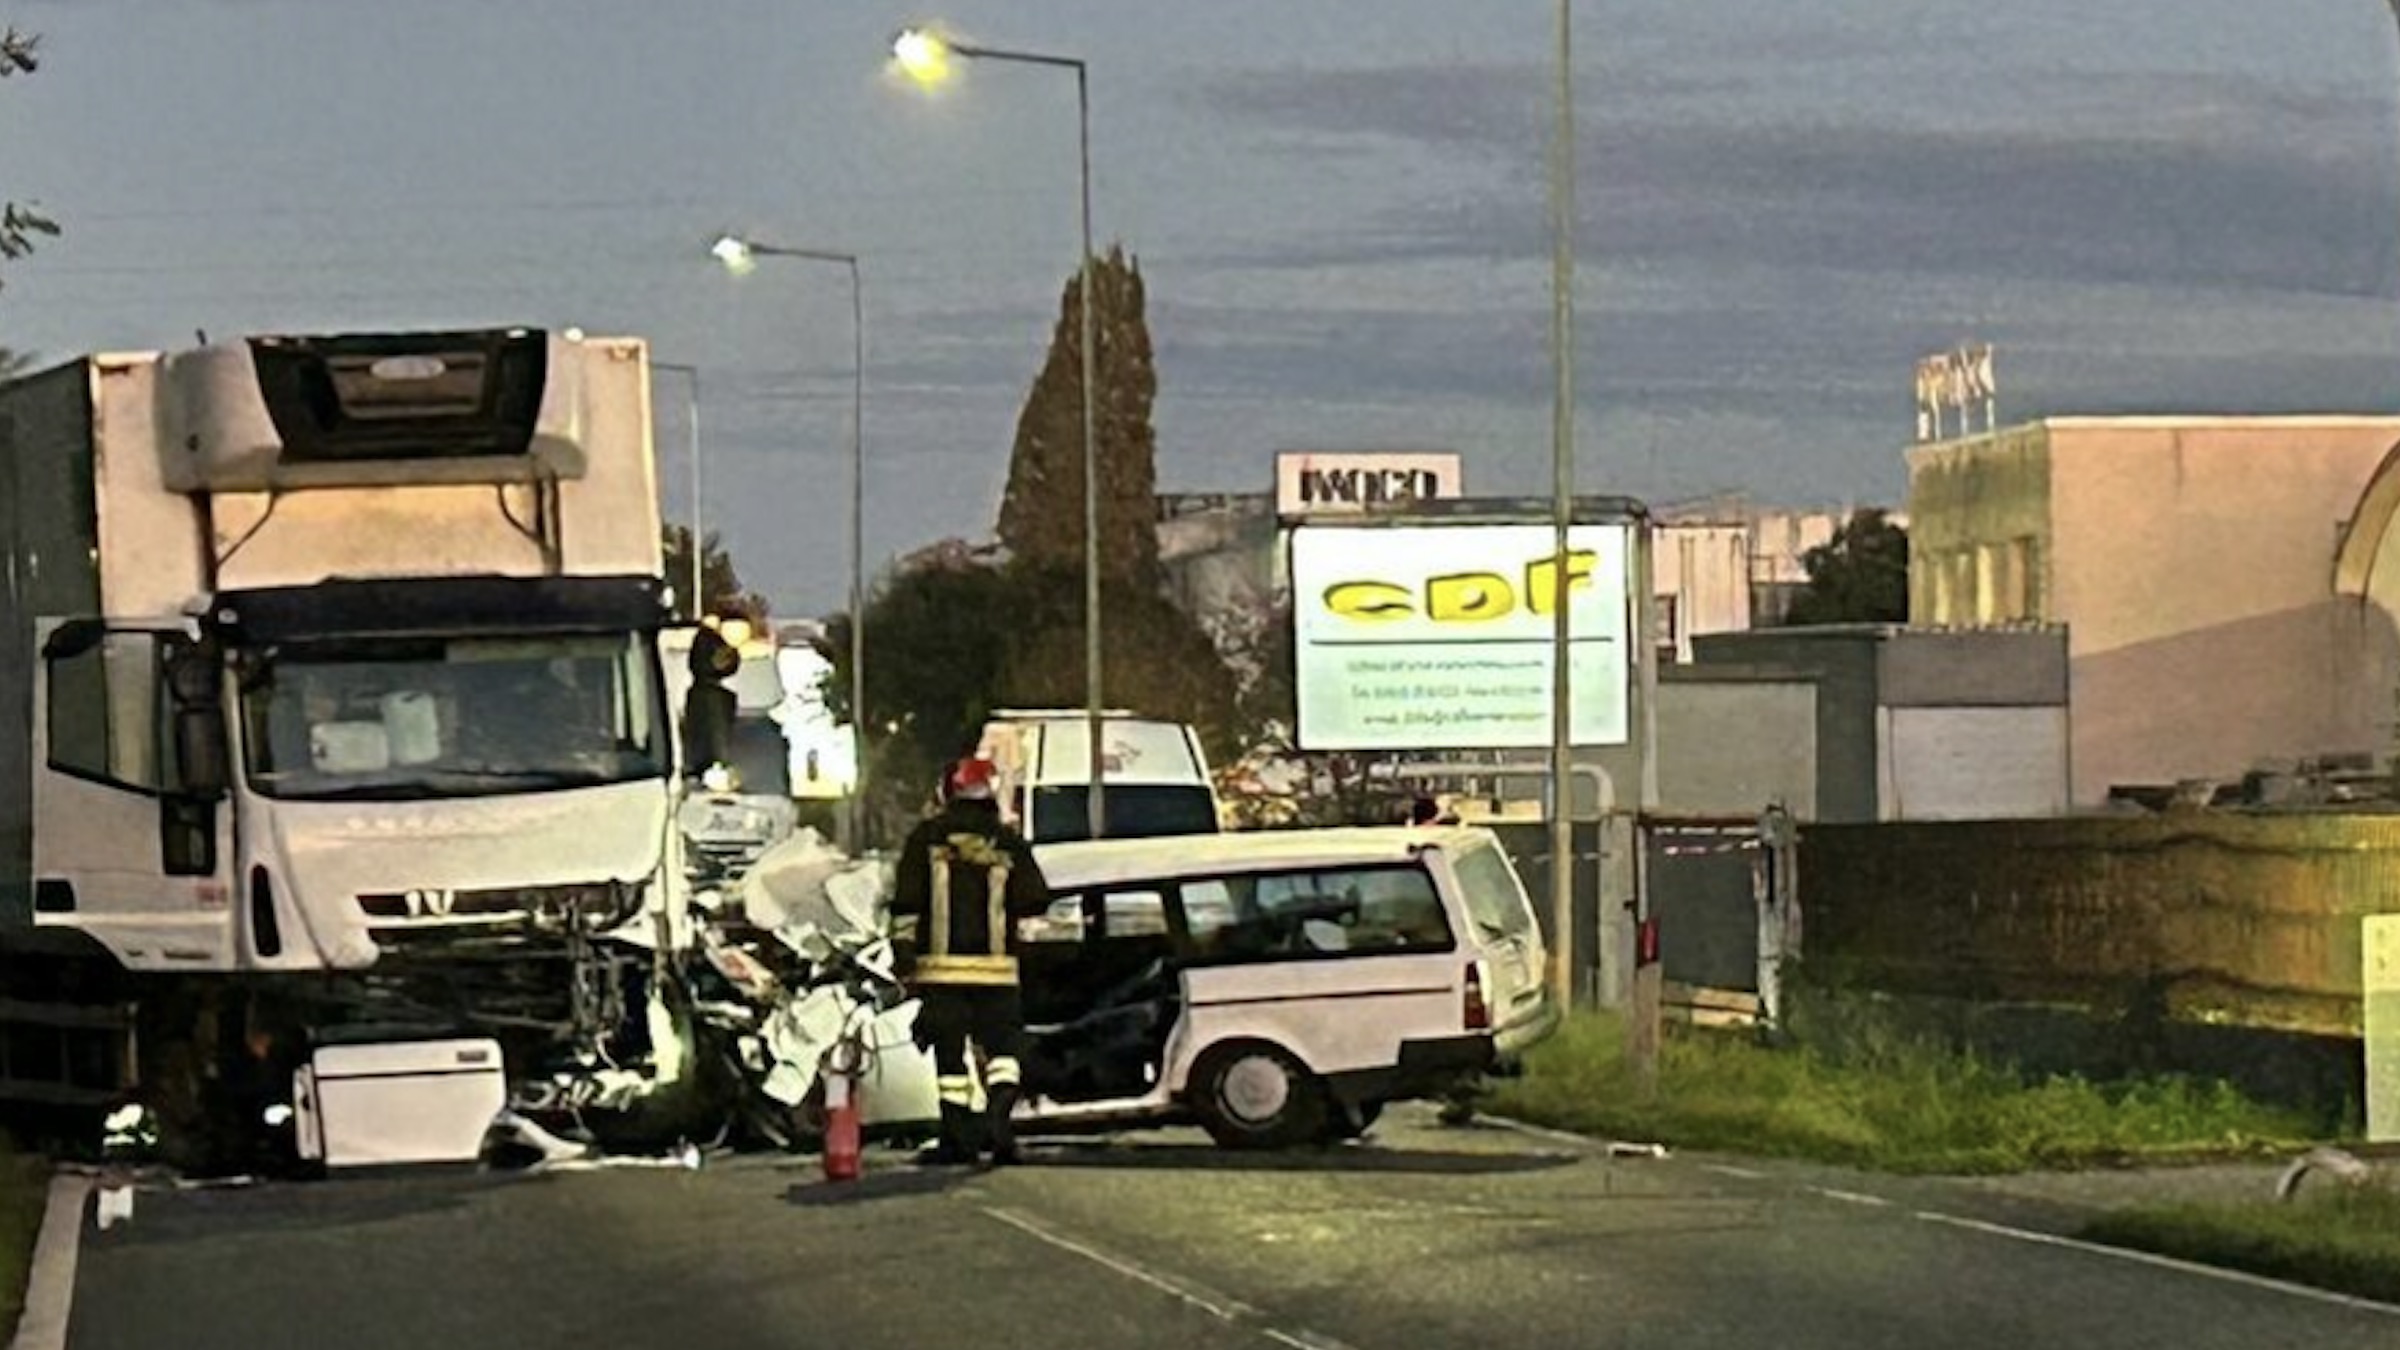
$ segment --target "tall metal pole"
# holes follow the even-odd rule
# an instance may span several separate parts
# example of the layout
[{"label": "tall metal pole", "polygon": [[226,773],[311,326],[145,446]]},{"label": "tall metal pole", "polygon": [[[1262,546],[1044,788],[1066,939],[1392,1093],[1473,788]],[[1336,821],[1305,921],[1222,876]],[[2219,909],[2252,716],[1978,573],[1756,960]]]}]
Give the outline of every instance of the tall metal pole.
[{"label": "tall metal pole", "polygon": [[851,467],[849,539],[850,678],[849,685],[855,762],[851,804],[842,825],[850,837],[845,842],[854,852],[864,845],[867,747],[864,660],[864,474],[863,426],[864,350],[863,287],[859,257],[853,252],[772,244],[729,236],[719,247],[731,247],[733,258],[778,257],[843,265],[849,274],[853,328],[852,407],[850,421],[850,451]]},{"label": "tall metal pole", "polygon": [[1562,1003],[1574,997],[1574,883],[1571,640],[1570,598],[1572,587],[1569,549],[1574,497],[1573,289],[1574,170],[1574,119],[1571,44],[1571,0],[1556,0],[1556,119],[1551,162],[1553,235],[1552,334],[1554,361],[1553,467],[1554,609],[1550,766],[1550,899],[1554,925],[1552,985]]},{"label": "tall metal pole", "polygon": [[865,796],[868,724],[865,700],[865,601],[863,403],[864,336],[862,281],[857,257],[848,257],[853,319],[853,391],[851,425],[850,580],[850,697],[853,744],[853,777],[848,826],[850,852],[862,852],[866,843]]},{"label": "tall metal pole", "polygon": [[1101,582],[1099,455],[1096,425],[1096,358],[1088,69],[1083,59],[1046,53],[943,41],[939,44],[951,56],[1039,65],[1072,70],[1075,77],[1078,105],[1078,129],[1081,257],[1078,270],[1084,526],[1085,704],[1088,755],[1087,832],[1095,840],[1105,835],[1105,761],[1103,727],[1103,644]]},{"label": "tall metal pole", "polygon": [[1103,714],[1103,689],[1099,461],[1095,422],[1096,383],[1095,308],[1093,257],[1088,86],[1086,67],[1079,61],[1074,64],[1078,100],[1081,215],[1080,309],[1082,453],[1084,487],[1086,712],[1088,752],[1087,828],[1091,839],[1105,836]]}]

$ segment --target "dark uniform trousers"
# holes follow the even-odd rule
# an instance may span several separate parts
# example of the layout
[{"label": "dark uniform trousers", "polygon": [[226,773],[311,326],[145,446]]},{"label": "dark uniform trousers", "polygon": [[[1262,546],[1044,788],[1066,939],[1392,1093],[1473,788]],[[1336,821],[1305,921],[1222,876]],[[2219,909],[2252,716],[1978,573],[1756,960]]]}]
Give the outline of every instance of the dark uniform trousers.
[{"label": "dark uniform trousers", "polygon": [[[963,852],[953,843],[934,848],[929,921],[922,935],[926,949],[916,962],[913,983],[922,1002],[917,1031],[935,1057],[945,1153],[970,1154],[978,1150],[972,1132],[976,1066],[969,1054],[979,1059],[987,1100],[984,1142],[997,1158],[1013,1159],[1015,1148],[1009,1118],[1019,1096],[1024,1030],[1015,959],[1007,950],[1011,922],[1006,905],[1011,868],[1001,858],[972,848]],[[960,952],[950,949],[954,904],[985,904],[988,951]],[[976,863],[985,882],[987,895],[952,895],[953,862]]]}]

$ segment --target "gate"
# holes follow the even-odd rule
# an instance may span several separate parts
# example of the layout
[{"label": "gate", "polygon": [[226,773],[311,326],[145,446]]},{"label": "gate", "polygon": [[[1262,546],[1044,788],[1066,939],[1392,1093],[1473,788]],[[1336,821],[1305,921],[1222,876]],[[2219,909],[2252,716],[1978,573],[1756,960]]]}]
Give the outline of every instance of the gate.
[{"label": "gate", "polygon": [[1757,818],[1647,816],[1640,822],[1641,890],[1644,915],[1655,923],[1667,1008],[1688,1020],[1719,1023],[1775,1022],[1780,1009],[1779,966],[1798,941],[1793,830],[1783,812],[1773,810]]}]

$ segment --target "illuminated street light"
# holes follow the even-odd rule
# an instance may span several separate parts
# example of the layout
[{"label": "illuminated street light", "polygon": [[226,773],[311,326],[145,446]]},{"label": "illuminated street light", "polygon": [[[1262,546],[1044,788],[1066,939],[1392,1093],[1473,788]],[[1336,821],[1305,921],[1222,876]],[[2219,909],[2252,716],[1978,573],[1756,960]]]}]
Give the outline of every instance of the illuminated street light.
[{"label": "illuminated street light", "polygon": [[849,532],[850,695],[855,767],[848,823],[849,845],[854,851],[863,846],[866,772],[864,655],[864,568],[863,513],[865,461],[863,451],[863,296],[859,260],[853,252],[769,244],[730,234],[718,238],[709,252],[732,273],[739,276],[754,270],[760,257],[785,258],[842,265],[849,273],[853,339]]},{"label": "illuminated street light", "polygon": [[952,57],[1045,66],[1074,72],[1078,103],[1081,254],[1079,267],[1081,372],[1082,462],[1084,486],[1084,541],[1086,669],[1086,722],[1088,749],[1087,831],[1092,839],[1105,836],[1102,626],[1098,466],[1095,407],[1095,343],[1088,70],[1080,58],[967,44],[915,26],[898,32],[891,46],[894,62],[919,85],[929,87],[948,76]]},{"label": "illuminated street light", "polygon": [[746,274],[755,268],[756,262],[753,247],[747,240],[729,234],[719,238],[711,247],[710,253],[736,275]]},{"label": "illuminated street light", "polygon": [[904,73],[921,85],[929,87],[946,81],[951,73],[952,46],[937,34],[922,28],[909,28],[901,31],[893,40],[892,51],[895,62]]}]

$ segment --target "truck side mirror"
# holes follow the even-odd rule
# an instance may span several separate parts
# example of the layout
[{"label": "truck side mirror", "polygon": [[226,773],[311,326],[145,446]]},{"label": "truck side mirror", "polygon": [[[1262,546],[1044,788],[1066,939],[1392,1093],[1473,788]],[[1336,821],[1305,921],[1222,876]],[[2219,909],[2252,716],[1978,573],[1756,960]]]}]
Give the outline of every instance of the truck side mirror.
[{"label": "truck side mirror", "polygon": [[42,656],[49,661],[69,660],[87,653],[101,644],[108,634],[106,622],[96,618],[75,618],[62,623],[51,632],[44,645]]},{"label": "truck side mirror", "polygon": [[231,776],[226,732],[221,717],[213,710],[182,708],[175,713],[175,748],[181,790],[185,795],[211,801],[223,798],[229,789]]},{"label": "truck side mirror", "polygon": [[230,751],[220,692],[222,672],[215,643],[175,642],[168,647],[164,660],[176,776],[174,784],[180,795],[209,802],[221,799],[231,787]]}]

